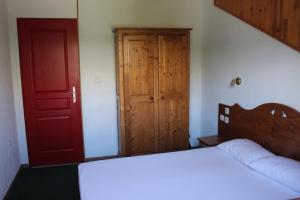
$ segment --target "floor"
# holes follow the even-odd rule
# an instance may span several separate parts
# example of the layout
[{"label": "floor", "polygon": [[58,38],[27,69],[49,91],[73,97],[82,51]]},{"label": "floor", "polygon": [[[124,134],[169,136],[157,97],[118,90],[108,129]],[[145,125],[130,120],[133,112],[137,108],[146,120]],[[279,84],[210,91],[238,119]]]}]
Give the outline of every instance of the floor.
[{"label": "floor", "polygon": [[67,166],[52,167],[42,168],[23,168],[20,172],[20,174],[16,180],[14,185],[11,191],[5,200],[80,200],[79,188],[78,181],[77,165],[71,165]]}]

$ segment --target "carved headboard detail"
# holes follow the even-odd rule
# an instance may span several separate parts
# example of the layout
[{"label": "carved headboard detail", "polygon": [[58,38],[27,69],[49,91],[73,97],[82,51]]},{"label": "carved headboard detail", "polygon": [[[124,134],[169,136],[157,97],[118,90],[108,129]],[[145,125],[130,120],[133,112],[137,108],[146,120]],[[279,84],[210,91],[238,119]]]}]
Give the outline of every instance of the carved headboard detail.
[{"label": "carved headboard detail", "polygon": [[[251,110],[247,110],[236,104],[232,106],[228,106],[223,104],[219,104],[219,135],[229,139],[240,138],[248,138],[258,143],[276,154],[294,159],[300,161],[300,113],[297,111],[285,105],[273,103],[268,103],[257,107]],[[225,110],[230,112],[225,112]]]}]

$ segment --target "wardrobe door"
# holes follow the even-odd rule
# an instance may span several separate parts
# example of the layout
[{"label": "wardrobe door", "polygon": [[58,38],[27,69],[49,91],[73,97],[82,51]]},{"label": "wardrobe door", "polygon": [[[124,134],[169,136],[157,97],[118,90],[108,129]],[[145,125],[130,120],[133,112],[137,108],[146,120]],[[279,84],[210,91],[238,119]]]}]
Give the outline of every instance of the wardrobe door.
[{"label": "wardrobe door", "polygon": [[159,142],[159,152],[165,152],[170,151],[183,150],[188,148],[188,79],[189,74],[188,71],[189,37],[186,35],[163,35],[159,37]]},{"label": "wardrobe door", "polygon": [[157,116],[156,118],[157,108],[156,102],[157,97],[155,87],[157,81],[158,69],[157,55],[158,55],[158,41],[157,37],[148,35],[126,35],[123,40],[124,50],[124,89],[125,121],[125,139],[126,143],[125,152],[125,156],[132,155],[147,154],[156,152]]}]

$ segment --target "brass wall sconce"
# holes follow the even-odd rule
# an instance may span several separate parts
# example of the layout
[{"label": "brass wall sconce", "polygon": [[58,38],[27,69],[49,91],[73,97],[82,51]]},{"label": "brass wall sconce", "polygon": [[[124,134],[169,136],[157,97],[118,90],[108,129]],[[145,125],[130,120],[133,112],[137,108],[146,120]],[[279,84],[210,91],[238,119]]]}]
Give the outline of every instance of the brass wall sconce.
[{"label": "brass wall sconce", "polygon": [[242,84],[242,80],[241,77],[236,77],[238,78],[234,78],[231,82],[231,86],[233,87],[238,86]]}]

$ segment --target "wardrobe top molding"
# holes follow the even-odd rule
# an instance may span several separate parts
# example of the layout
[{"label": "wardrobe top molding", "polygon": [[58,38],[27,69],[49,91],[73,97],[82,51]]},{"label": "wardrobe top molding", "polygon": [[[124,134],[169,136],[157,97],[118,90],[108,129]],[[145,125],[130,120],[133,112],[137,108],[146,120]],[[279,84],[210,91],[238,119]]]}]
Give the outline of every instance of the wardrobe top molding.
[{"label": "wardrobe top molding", "polygon": [[135,34],[185,34],[189,33],[194,29],[190,28],[134,28],[128,27],[130,28],[121,27],[117,27],[113,29],[113,32],[118,35]]}]

